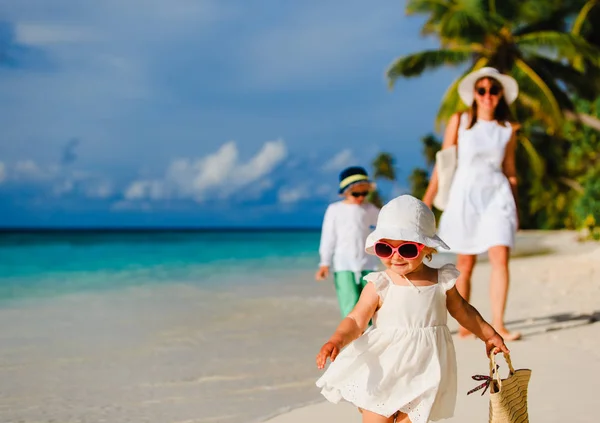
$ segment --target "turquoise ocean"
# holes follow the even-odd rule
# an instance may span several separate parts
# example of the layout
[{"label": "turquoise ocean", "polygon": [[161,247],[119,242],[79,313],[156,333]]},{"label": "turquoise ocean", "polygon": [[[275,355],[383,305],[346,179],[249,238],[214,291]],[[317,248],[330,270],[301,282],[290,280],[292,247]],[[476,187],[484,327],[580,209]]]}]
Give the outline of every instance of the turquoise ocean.
[{"label": "turquoise ocean", "polygon": [[140,231],[41,231],[1,232],[0,237],[0,422],[72,422],[231,423],[240,421],[259,422],[286,409],[319,400],[314,383],[319,374],[313,356],[340,319],[332,280],[317,283],[313,277],[318,263],[319,230],[274,230]]},{"label": "turquoise ocean", "polygon": [[167,284],[175,282],[197,283],[209,288],[217,279],[219,284],[241,284],[254,282],[260,274],[272,274],[282,269],[313,269],[318,262],[319,230],[169,230],[83,231],[48,231],[6,232],[0,233],[0,302],[36,297],[43,297],[85,291],[114,289],[147,284]]}]

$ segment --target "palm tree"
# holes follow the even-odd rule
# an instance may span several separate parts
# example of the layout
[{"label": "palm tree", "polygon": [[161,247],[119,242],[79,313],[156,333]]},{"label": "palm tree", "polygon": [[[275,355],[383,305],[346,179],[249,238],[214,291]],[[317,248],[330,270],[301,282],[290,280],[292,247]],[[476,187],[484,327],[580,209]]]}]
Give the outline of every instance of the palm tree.
[{"label": "palm tree", "polygon": [[409,178],[411,190],[411,194],[415,197],[419,198],[423,198],[429,183],[429,173],[426,169],[420,168],[414,168]]},{"label": "palm tree", "polygon": [[[382,152],[372,161],[373,173],[373,179],[376,181],[382,179],[394,182],[396,181],[395,160],[391,154],[386,152]],[[375,189],[369,193],[368,201],[380,208],[384,205],[384,201],[379,190]]]},{"label": "palm tree", "polygon": [[372,164],[374,170],[373,177],[375,180],[380,179],[385,179],[391,181],[396,181],[395,164],[395,159],[391,154],[386,152],[382,152],[375,158]]},{"label": "palm tree", "polygon": [[422,137],[421,141],[423,145],[423,154],[425,158],[428,167],[433,168],[435,161],[437,152],[441,149],[441,141],[433,134],[429,134],[423,137]]},{"label": "palm tree", "polygon": [[[409,176],[409,181],[412,195],[418,198],[422,199],[428,186],[431,172],[435,164],[435,158],[436,154],[441,148],[441,141],[433,134],[429,134],[421,138],[422,148],[422,152],[426,163],[427,169],[418,167],[413,169],[411,174]],[[435,209],[434,211],[439,218],[439,212]]]},{"label": "palm tree", "polygon": [[[582,29],[589,31],[587,19],[590,13],[597,8],[598,0],[504,0],[500,1],[432,0],[408,0],[406,8],[407,14],[425,14],[428,18],[422,29],[423,35],[436,35],[440,41],[442,48],[420,52],[397,58],[386,72],[391,87],[398,78],[420,76],[425,70],[448,66],[467,66],[466,72],[455,80],[444,95],[436,120],[438,127],[462,106],[457,91],[459,80],[467,73],[485,66],[494,66],[502,72],[510,72],[519,81],[520,93],[516,107],[527,111],[528,115],[543,123],[551,134],[562,129],[563,118],[576,119],[600,131],[600,119],[577,112],[571,99],[573,94],[589,99],[600,93],[600,49],[582,35]],[[566,22],[569,17],[575,18],[571,33],[566,31]]]}]

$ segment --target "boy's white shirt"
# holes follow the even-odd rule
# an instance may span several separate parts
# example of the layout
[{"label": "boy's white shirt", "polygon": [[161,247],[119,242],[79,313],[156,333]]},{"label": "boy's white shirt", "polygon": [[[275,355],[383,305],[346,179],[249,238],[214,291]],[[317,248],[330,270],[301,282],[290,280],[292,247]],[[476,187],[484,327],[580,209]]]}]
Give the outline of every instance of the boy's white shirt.
[{"label": "boy's white shirt", "polygon": [[359,205],[346,203],[339,201],[329,205],[324,216],[319,252],[320,256],[320,265],[333,267],[334,271],[348,271],[359,272],[365,270],[376,270],[379,266],[379,260],[374,256],[368,255],[365,251],[365,243],[367,236],[375,229],[379,209],[370,203],[366,203]]}]

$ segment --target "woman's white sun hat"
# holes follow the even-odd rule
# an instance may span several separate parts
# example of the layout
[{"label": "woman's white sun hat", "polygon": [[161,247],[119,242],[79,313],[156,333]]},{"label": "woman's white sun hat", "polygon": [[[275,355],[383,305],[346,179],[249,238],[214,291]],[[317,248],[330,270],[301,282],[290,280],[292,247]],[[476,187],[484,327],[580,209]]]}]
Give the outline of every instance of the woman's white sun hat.
[{"label": "woman's white sun hat", "polygon": [[472,106],[474,98],[475,83],[482,78],[491,78],[497,81],[502,85],[503,91],[503,95],[507,103],[510,104],[515,101],[518,96],[519,90],[518,84],[514,78],[508,75],[500,73],[497,69],[490,67],[485,67],[470,73],[461,80],[458,87],[458,92],[461,99],[468,106]]},{"label": "woman's white sun hat", "polygon": [[374,246],[376,242],[382,239],[409,241],[420,243],[432,248],[441,248],[449,250],[448,245],[436,235],[436,223],[434,214],[423,202],[410,195],[402,195],[388,202],[379,212],[376,228],[366,239],[365,249],[368,254],[374,254]]}]

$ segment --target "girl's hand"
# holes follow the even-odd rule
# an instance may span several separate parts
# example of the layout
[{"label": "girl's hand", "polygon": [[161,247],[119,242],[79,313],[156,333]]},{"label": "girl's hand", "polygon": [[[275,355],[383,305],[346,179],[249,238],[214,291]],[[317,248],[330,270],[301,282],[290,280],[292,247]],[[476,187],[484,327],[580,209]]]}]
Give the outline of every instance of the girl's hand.
[{"label": "girl's hand", "polygon": [[486,347],[486,356],[489,357],[492,351],[496,354],[502,352],[508,354],[510,353],[509,349],[506,346],[502,337],[497,333],[485,341]]},{"label": "girl's hand", "polygon": [[319,370],[324,368],[328,357],[333,362],[339,353],[340,349],[338,345],[330,341],[323,345],[321,349],[316,358],[316,363]]}]

